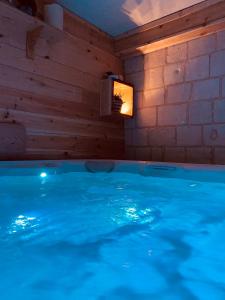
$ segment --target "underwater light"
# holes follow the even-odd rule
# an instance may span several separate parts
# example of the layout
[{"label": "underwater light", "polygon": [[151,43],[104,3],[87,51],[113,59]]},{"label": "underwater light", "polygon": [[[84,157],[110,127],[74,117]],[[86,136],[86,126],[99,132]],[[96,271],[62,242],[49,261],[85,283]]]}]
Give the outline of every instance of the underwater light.
[{"label": "underwater light", "polygon": [[43,178],[47,177],[47,173],[46,172],[42,172],[40,175],[41,178]]}]

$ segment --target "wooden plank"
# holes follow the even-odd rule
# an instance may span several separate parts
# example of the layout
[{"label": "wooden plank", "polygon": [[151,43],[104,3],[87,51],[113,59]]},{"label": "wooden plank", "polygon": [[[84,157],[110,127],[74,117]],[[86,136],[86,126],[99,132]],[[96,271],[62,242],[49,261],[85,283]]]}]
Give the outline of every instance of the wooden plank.
[{"label": "wooden plank", "polygon": [[[62,32],[0,2],[0,121],[22,124],[25,128],[28,139],[26,153],[22,159],[44,159],[87,158],[122,158],[124,150],[123,120],[102,120],[99,115],[99,104],[100,80],[104,72],[111,71],[117,73],[122,73],[122,62],[112,52],[105,36],[97,33],[93,40],[89,37],[82,37],[82,33],[88,30],[88,26],[82,31],[80,26],[76,37]],[[26,59],[26,32],[40,26],[44,27],[37,42],[32,60]],[[101,43],[105,43],[103,48]]]},{"label": "wooden plank", "polygon": [[67,84],[82,88],[87,88],[91,91],[95,92],[99,92],[100,83],[98,78],[88,73],[83,72],[77,69],[55,62],[54,61],[37,56],[32,60],[26,59],[26,51],[11,46],[0,42],[0,64],[13,67],[21,70],[39,75],[44,78],[53,79],[61,82]]},{"label": "wooden plank", "polygon": [[2,123],[1,121],[0,126],[0,159],[3,155],[4,156],[7,154],[8,157],[13,157],[18,156],[24,154],[26,147],[26,134],[24,126],[20,124],[10,123],[6,123],[8,122]]},{"label": "wooden plank", "polygon": [[17,89],[21,91],[28,91],[36,95],[55,98],[64,99],[69,101],[80,102],[82,101],[81,96],[81,89],[72,85],[65,84],[61,82],[50,79],[37,75],[19,70],[8,66],[0,65],[0,85],[8,88]]},{"label": "wooden plank", "polygon": [[218,3],[222,1],[220,0],[205,0],[201,2],[188,7],[168,15],[155,20],[143,25],[130,30],[115,37],[115,40],[123,39],[123,38],[136,34],[152,29],[159,26],[163,26],[165,23],[173,21],[178,19],[181,17],[187,16],[191,14],[192,13],[201,11],[203,9],[210,7],[210,6]]},{"label": "wooden plank", "polygon": [[[111,70],[116,73],[122,73],[122,65],[119,59],[114,56],[106,54],[101,51],[96,51],[92,48],[80,41],[69,40],[65,38],[64,34],[61,39],[56,42],[49,41],[43,36],[38,40],[35,49],[35,59],[42,58],[43,64],[55,63],[67,66],[70,69],[75,69],[74,72],[78,73],[78,71],[88,75],[89,74],[98,78],[101,78],[104,73]],[[22,50],[25,50],[26,31],[27,27],[25,25],[22,31],[23,22],[16,30],[15,28],[16,24],[12,24],[11,27],[7,24],[3,26],[1,21],[2,19],[0,16],[0,34],[2,34],[2,38],[0,35],[0,43],[3,44],[9,45]]]},{"label": "wooden plank", "polygon": [[12,109],[19,111],[49,115],[72,118],[99,119],[99,112],[98,107],[95,102],[83,103],[77,103],[73,101],[67,101],[64,99],[45,97],[36,96],[32,94],[26,93],[22,93],[18,90],[8,89],[0,86],[0,108],[9,110]]},{"label": "wooden plank", "polygon": [[135,56],[146,54],[152,52],[162,49],[189,41],[195,39],[215,33],[221,31],[225,30],[225,19],[221,19],[213,24],[203,27],[199,28],[180,34],[157,41],[144,46],[138,47],[133,52],[129,52],[129,51],[122,57],[125,58]]},{"label": "wooden plank", "polygon": [[104,152],[103,154],[101,153],[95,153],[83,151],[82,153],[78,153],[75,151],[52,150],[46,149],[48,150],[38,149],[32,149],[28,148],[26,152],[26,155],[22,158],[19,159],[22,160],[48,160],[50,156],[52,160],[53,159],[57,160],[62,159],[123,159],[123,153],[121,152],[113,152],[113,151],[109,153]]},{"label": "wooden plank", "polygon": [[[63,132],[67,132],[68,128],[68,133],[72,132],[78,128],[82,130],[84,129],[88,129],[88,132],[83,135],[88,136],[93,136],[94,132],[98,134],[101,133],[105,134],[110,133],[110,130],[117,132],[121,127],[119,121],[118,123],[106,122],[93,119],[88,119],[73,117],[75,118],[67,117],[61,117],[53,115],[45,115],[37,113],[31,113],[17,110],[13,109],[1,109],[0,111],[2,120],[8,120],[15,121],[23,116],[25,124],[26,119],[29,123],[33,117],[38,123],[38,119],[44,123],[38,124],[38,129],[43,128],[43,130],[48,129],[63,129]],[[123,132],[122,134],[119,136],[123,136]]]},{"label": "wooden plank", "polygon": [[220,19],[225,17],[225,0],[208,0],[203,3],[197,4],[189,8],[185,9],[179,12],[163,18],[150,24],[143,29],[139,28],[137,32],[127,34],[127,36],[120,37],[115,41],[115,45],[116,53],[122,55],[134,52],[137,49],[146,45],[180,33],[187,32],[188,30],[192,30],[199,27],[204,27]]},{"label": "wooden plank", "polygon": [[37,41],[39,39],[41,31],[42,31],[43,27],[44,26],[40,26],[32,30],[27,32],[26,43],[26,57],[30,59],[34,59],[34,52]]},{"label": "wooden plank", "polygon": [[[104,126],[116,127],[120,126],[123,127],[123,120],[117,120],[116,123],[109,121],[108,119],[104,120],[100,117],[99,112],[99,107],[96,101],[91,100],[96,96],[91,94],[88,99],[78,103],[62,99],[36,96],[31,93],[23,92],[9,88],[1,87],[0,85],[0,108],[7,110],[15,110],[23,112],[38,114],[46,116],[55,117],[59,117],[71,119],[84,119],[86,123],[89,121],[93,121],[100,126],[101,124]],[[83,91],[83,94],[86,94],[86,91]],[[90,94],[88,93],[84,97],[88,96]]]},{"label": "wooden plank", "polygon": [[78,153],[82,153],[84,151],[88,152],[97,153],[103,150],[111,151],[117,148],[121,150],[123,146],[120,139],[113,139],[109,140],[105,138],[77,137],[53,136],[45,136],[41,135],[39,136],[33,135],[29,135],[27,141],[27,147],[34,149],[39,149],[41,144],[43,150],[45,149],[75,151]]},{"label": "wooden plank", "polygon": [[105,79],[101,81],[101,85],[100,102],[100,115],[103,116],[110,116],[112,113],[112,101],[113,85],[113,81],[110,79]]},{"label": "wooden plank", "polygon": [[86,119],[76,119],[62,118],[54,116],[48,116],[37,114],[6,109],[0,109],[0,121],[18,122],[24,125],[27,129],[27,133],[32,132],[34,135],[34,131],[38,135],[42,134],[55,135],[80,136],[93,137],[102,137],[123,139],[124,135],[120,125],[112,123],[84,120]]},{"label": "wooden plank", "polygon": [[48,160],[51,158],[52,160],[56,160],[77,159],[95,159],[100,158],[95,154],[85,153],[85,152],[77,154],[75,151],[71,151],[55,150],[44,149],[46,150],[40,149],[29,149],[29,147],[26,151],[26,156],[25,154],[23,158],[20,158],[20,160]]},{"label": "wooden plank", "polygon": [[82,19],[74,13],[72,13],[64,8],[64,31],[65,31],[71,34],[72,36],[80,38],[85,40],[92,45],[105,50],[113,54],[114,52],[113,38],[95,26]]},{"label": "wooden plank", "polygon": [[42,22],[20,12],[0,2],[0,42],[6,44],[25,50],[26,44],[26,32],[32,30],[38,26],[45,26],[35,48],[35,54],[42,57],[80,70],[89,73],[98,77],[103,75],[103,73],[111,70],[116,73],[122,73],[122,64],[118,58],[113,54],[95,46],[83,39],[72,36],[56,29]]}]

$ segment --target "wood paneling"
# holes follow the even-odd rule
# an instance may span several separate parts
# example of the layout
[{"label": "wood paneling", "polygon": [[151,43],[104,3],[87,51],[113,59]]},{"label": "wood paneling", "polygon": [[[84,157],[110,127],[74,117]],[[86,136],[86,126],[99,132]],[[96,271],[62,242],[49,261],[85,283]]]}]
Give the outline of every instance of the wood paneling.
[{"label": "wood paneling", "polygon": [[[9,6],[0,2],[0,121],[23,124],[26,128],[27,144],[25,159],[93,158],[123,158],[123,146],[124,142],[123,121],[113,120],[102,120],[99,115],[99,103],[100,81],[105,72],[110,71],[117,73],[122,73],[122,63],[113,53],[113,43],[110,37],[75,17],[73,18],[69,13],[65,11],[65,32],[60,31]],[[39,26],[44,26],[35,46],[33,59],[27,59],[26,54],[26,36],[28,31]],[[77,23],[77,29],[72,29]]]},{"label": "wood paneling", "polygon": [[158,20],[151,22],[125,34],[124,34],[116,39],[115,44],[116,53],[122,55],[129,55],[138,52],[140,53],[145,46],[150,44],[178,34],[184,33],[191,30],[198,28],[203,28],[225,17],[225,0],[207,0],[195,5],[173,14],[162,18]]},{"label": "wood paneling", "polygon": [[187,42],[191,40],[200,38],[217,32],[225,30],[225,18],[223,18],[209,25],[191,30],[183,33],[172,36],[140,47],[138,47],[133,51],[129,52],[129,51],[125,54],[123,56],[124,59],[129,57],[147,54],[151,52],[152,52],[163,49],[167,47],[173,46]]}]

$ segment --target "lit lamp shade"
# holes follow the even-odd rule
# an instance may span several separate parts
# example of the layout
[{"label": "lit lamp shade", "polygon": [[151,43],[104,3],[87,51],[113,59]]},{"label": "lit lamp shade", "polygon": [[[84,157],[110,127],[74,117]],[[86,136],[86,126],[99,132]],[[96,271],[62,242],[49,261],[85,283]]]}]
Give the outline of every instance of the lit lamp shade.
[{"label": "lit lamp shade", "polygon": [[114,80],[113,83],[113,96],[115,100],[115,95],[118,99],[120,98],[122,102],[121,109],[120,107],[120,112],[122,115],[129,116],[133,116],[133,87],[129,85],[119,81]]}]

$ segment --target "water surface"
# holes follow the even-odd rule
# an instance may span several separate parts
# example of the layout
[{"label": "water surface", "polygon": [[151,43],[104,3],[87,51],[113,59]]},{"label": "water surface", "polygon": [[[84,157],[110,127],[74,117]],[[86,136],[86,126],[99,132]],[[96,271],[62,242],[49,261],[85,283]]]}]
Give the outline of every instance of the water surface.
[{"label": "water surface", "polygon": [[168,300],[225,300],[225,184],[155,177],[146,177],[135,174],[116,173],[106,174],[92,174],[83,172],[57,175],[37,176],[0,176],[0,296],[2,300],[128,300],[136,299],[147,300],[153,299]]}]

